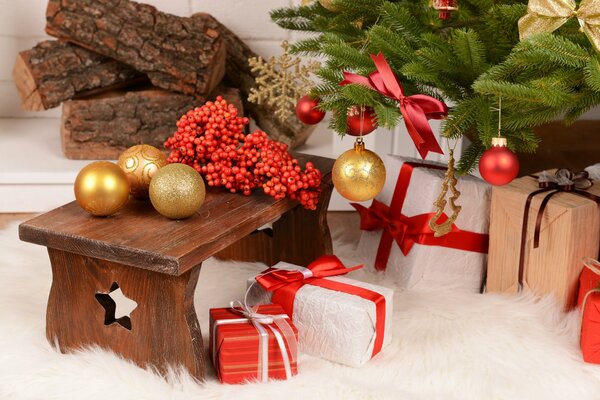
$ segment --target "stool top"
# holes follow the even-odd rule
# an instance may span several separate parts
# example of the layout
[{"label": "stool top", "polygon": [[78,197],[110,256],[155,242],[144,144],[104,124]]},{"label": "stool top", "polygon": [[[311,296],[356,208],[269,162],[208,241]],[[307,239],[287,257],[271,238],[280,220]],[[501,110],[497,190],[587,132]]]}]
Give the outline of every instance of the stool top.
[{"label": "stool top", "polygon": [[[275,221],[284,213],[300,204],[289,199],[276,200],[257,190],[250,196],[228,193],[221,188],[207,189],[206,200],[196,214],[185,220],[170,220],[160,215],[152,206],[149,200],[142,201],[131,198],[122,210],[109,217],[94,217],[83,210],[74,201],[20,224],[19,235],[21,240],[69,252],[151,270],[172,275],[180,275],[199,264],[209,257],[264,225]],[[315,156],[295,154],[301,165],[310,160],[323,174],[322,186],[331,186],[331,172],[334,160]]]}]

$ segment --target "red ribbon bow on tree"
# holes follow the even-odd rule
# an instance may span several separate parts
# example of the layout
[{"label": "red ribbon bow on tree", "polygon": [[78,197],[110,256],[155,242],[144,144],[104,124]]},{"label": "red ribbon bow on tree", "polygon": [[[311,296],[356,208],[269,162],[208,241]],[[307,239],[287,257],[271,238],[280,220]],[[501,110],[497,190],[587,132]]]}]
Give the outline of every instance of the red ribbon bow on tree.
[{"label": "red ribbon bow on tree", "polygon": [[425,159],[429,151],[441,154],[444,154],[427,120],[431,119],[444,119],[448,114],[448,108],[445,103],[430,96],[420,94],[409,96],[404,95],[402,87],[382,53],[376,55],[370,54],[377,70],[366,77],[345,71],[343,71],[345,79],[339,85],[343,86],[349,84],[357,84],[365,86],[399,102],[400,108],[407,130],[421,157]]}]

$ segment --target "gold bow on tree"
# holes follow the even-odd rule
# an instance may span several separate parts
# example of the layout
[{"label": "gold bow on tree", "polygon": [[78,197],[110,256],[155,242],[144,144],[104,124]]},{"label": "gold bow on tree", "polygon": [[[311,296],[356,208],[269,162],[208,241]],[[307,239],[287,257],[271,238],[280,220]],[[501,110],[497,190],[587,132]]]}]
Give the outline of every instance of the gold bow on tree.
[{"label": "gold bow on tree", "polygon": [[521,41],[535,34],[541,33],[552,32],[564,25],[570,18],[575,17],[577,18],[581,27],[580,30],[585,33],[596,50],[600,52],[600,0],[582,0],[578,9],[574,0],[530,0],[528,6],[528,13],[519,20],[519,29]]}]

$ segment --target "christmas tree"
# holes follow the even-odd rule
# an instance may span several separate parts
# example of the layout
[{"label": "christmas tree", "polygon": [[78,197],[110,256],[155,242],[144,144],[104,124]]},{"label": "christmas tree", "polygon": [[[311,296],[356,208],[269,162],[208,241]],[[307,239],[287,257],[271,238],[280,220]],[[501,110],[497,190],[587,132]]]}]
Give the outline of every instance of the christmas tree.
[{"label": "christmas tree", "polygon": [[[346,110],[353,105],[364,105],[374,108],[380,126],[393,129],[401,120],[398,103],[369,88],[355,84],[339,86],[344,77],[341,71],[349,71],[366,76],[375,70],[370,54],[382,53],[403,86],[405,94],[426,94],[444,101],[450,106],[449,116],[442,124],[442,135],[448,139],[468,138],[472,144],[463,154],[460,163],[460,171],[470,171],[498,131],[498,102],[502,99],[502,134],[508,138],[509,147],[518,152],[534,152],[539,142],[532,128],[561,117],[569,124],[600,102],[600,58],[589,38],[580,31],[580,24],[575,15],[553,33],[538,33],[520,42],[518,20],[528,13],[528,0],[458,0],[459,9],[442,20],[430,0],[318,0],[307,5],[272,10],[272,20],[286,29],[310,32],[315,34],[292,44],[292,52],[324,58],[324,63],[317,74],[321,81],[312,90],[311,95],[321,100],[320,109],[334,111],[330,126],[342,135],[346,130]],[[545,0],[550,3],[560,0]]]}]

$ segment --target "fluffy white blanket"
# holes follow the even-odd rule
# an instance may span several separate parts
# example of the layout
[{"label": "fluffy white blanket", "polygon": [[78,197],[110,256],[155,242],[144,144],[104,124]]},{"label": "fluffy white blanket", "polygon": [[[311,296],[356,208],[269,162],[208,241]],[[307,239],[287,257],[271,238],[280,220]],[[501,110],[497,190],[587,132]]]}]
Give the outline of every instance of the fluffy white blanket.
[{"label": "fluffy white blanket", "polygon": [[[299,375],[289,381],[271,382],[267,384],[220,385],[211,370],[205,383],[197,383],[185,374],[174,372],[165,379],[131,364],[108,352],[98,349],[89,349],[66,355],[58,353],[45,339],[45,309],[52,276],[45,248],[18,242],[16,225],[0,233],[0,399],[268,399],[378,399],[432,400],[533,399],[600,399],[600,367],[583,363],[578,344],[579,312],[563,315],[550,299],[536,300],[531,296],[467,295],[440,290],[427,292],[397,292],[395,296],[394,333],[393,343],[363,368],[357,369],[342,366],[308,356],[300,356]],[[203,332],[207,334],[208,308],[227,305],[230,300],[239,298],[244,289],[246,278],[261,270],[262,265],[225,263],[210,260],[203,265],[196,296],[196,307]],[[350,245],[342,245],[338,239],[335,252],[349,263],[361,260]],[[357,271],[352,277],[386,285],[375,273]]]}]

